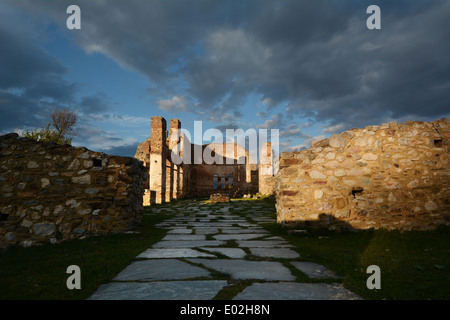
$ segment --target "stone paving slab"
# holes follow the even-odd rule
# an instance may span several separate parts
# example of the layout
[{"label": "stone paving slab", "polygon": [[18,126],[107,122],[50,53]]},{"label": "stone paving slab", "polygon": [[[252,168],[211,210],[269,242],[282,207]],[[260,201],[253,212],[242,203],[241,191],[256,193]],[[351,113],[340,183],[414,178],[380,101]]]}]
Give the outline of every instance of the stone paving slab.
[{"label": "stone paving slab", "polygon": [[219,229],[218,228],[200,227],[196,227],[193,229],[195,232],[195,234],[205,234],[203,235],[215,234],[219,233]]},{"label": "stone paving slab", "polygon": [[195,247],[212,246],[218,246],[223,245],[226,243],[223,241],[215,240],[195,241],[197,240],[189,241],[177,241],[173,240],[175,241],[161,241],[157,243],[152,246],[154,248],[191,248]]},{"label": "stone paving slab", "polygon": [[253,233],[266,234],[264,235],[270,234],[269,232],[261,228],[239,228],[237,227],[232,229],[230,228],[224,228],[220,231],[222,231],[222,234],[229,234],[242,233],[240,234],[249,233]]},{"label": "stone paving slab", "polygon": [[169,234],[192,234],[193,230],[194,229],[179,228],[174,229],[170,230],[166,233]]},{"label": "stone paving slab", "polygon": [[274,236],[270,237],[267,237],[266,240],[276,240],[285,241],[284,238],[283,238],[279,236]]},{"label": "stone paving slab", "polygon": [[308,277],[317,279],[334,278],[342,278],[337,275],[337,274],[323,266],[322,265],[310,262],[304,262],[292,261],[291,264],[299,270],[305,273]]},{"label": "stone paving slab", "polygon": [[276,283],[254,283],[246,288],[232,300],[357,300],[361,299],[360,297],[345,288],[340,284],[310,283],[282,282]]},{"label": "stone paving slab", "polygon": [[197,259],[188,259],[188,261],[206,266],[207,267],[221,272],[229,274],[235,279],[247,279],[270,280],[278,280],[291,281],[296,279],[291,273],[290,270],[283,266],[280,262],[264,261],[231,260],[225,259],[207,260],[209,259]]},{"label": "stone paving slab", "polygon": [[240,259],[244,258],[247,254],[246,252],[239,248],[229,248],[215,247],[209,248],[203,247],[199,249],[201,249],[206,250],[212,252],[216,252],[226,256],[230,258],[235,258]]},{"label": "stone paving slab", "polygon": [[254,224],[246,222],[240,222],[242,223],[237,223],[238,226],[243,227],[250,227],[254,226]]},{"label": "stone paving slab", "polygon": [[98,291],[91,296],[88,300],[210,300],[216,296],[219,291],[227,285],[227,281],[223,280],[203,280],[199,281],[176,281],[154,282],[143,283],[141,282],[114,282],[101,286]]},{"label": "stone paving slab", "polygon": [[223,223],[217,222],[193,222],[188,224],[191,226],[196,227],[216,227],[220,228],[227,227],[232,227],[232,223],[230,222]]},{"label": "stone paving slab", "polygon": [[251,240],[247,241],[237,241],[239,247],[248,247],[246,248],[254,247],[281,247],[279,248],[288,247],[293,247],[292,245],[285,241],[271,240],[258,240],[260,241],[254,240]]},{"label": "stone paving slab", "polygon": [[162,240],[163,241],[170,241],[174,240],[176,241],[181,240],[188,241],[201,240],[205,240],[205,236],[204,235],[190,234],[168,234],[170,235],[166,235]]},{"label": "stone paving slab", "polygon": [[258,233],[252,234],[240,234],[237,233],[233,234],[221,234],[213,236],[214,239],[219,240],[246,240],[253,239],[265,236],[267,236],[267,234],[256,234]]},{"label": "stone paving slab", "polygon": [[174,249],[168,248],[160,249],[148,249],[137,256],[137,258],[153,259],[166,258],[188,258],[205,257],[209,257],[213,258],[216,256],[209,254],[192,249],[184,248],[178,248]]},{"label": "stone paving slab", "polygon": [[251,254],[261,257],[280,258],[299,258],[300,256],[297,252],[288,248],[250,248]]},{"label": "stone paving slab", "polygon": [[189,264],[175,259],[161,259],[156,260],[149,260],[135,261],[128,266],[113,279],[117,281],[141,281],[164,280],[189,279],[199,277],[205,277],[210,276],[210,273],[206,270]]}]

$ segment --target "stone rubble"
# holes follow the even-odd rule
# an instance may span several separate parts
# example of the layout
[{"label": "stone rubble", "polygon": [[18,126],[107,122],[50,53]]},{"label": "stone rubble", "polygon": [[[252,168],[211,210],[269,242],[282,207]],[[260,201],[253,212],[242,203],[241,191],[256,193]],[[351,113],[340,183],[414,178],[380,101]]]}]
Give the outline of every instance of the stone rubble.
[{"label": "stone rubble", "polygon": [[230,200],[230,195],[228,194],[214,193],[210,195],[210,202],[212,203],[216,203],[229,202]]}]

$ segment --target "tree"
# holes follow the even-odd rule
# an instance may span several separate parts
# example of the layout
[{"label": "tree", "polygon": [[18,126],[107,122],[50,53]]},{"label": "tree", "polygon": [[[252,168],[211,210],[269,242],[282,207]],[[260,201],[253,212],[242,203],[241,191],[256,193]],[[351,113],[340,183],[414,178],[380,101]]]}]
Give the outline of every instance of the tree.
[{"label": "tree", "polygon": [[[72,138],[67,136],[72,136],[76,135],[75,128],[74,128],[78,120],[77,115],[73,112],[66,110],[58,111],[60,110],[55,110],[51,115],[52,122],[48,124],[46,128],[36,129],[32,131],[26,131],[24,135],[26,137],[31,138],[37,141],[48,142],[53,142],[57,143],[61,145],[67,144],[71,144]],[[51,125],[54,128],[50,128]]]},{"label": "tree", "polygon": [[55,110],[51,115],[52,123],[51,123],[57,132],[59,137],[62,137],[68,135],[75,135],[74,127],[78,121],[77,116],[75,113],[65,109],[61,111]]}]

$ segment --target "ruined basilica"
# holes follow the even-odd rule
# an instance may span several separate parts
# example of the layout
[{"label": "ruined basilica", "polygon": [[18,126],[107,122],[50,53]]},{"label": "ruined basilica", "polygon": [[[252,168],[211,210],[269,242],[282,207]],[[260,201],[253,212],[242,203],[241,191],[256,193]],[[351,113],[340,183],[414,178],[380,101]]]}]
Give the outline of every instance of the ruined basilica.
[{"label": "ruined basilica", "polygon": [[[137,147],[135,158],[143,162],[149,173],[149,178],[145,186],[144,205],[168,202],[186,197],[201,196],[208,196],[214,193],[221,193],[233,196],[241,196],[245,194],[273,194],[274,178],[274,170],[271,143],[265,142],[259,155],[259,164],[253,159],[252,154],[237,143],[213,143],[202,145],[193,144],[181,130],[181,122],[177,119],[170,119],[168,131],[166,120],[159,116],[153,116],[151,120],[151,136]],[[206,153],[223,158],[211,164],[205,163],[204,157],[198,157],[197,154],[202,155]],[[176,161],[176,159],[183,159],[183,161]]]}]

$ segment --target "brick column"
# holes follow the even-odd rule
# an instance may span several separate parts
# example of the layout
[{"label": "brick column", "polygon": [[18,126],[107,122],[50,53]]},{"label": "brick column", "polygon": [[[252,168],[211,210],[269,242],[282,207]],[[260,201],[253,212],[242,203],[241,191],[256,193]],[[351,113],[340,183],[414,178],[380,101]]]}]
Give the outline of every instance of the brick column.
[{"label": "brick column", "polygon": [[151,191],[156,191],[155,203],[164,203],[166,200],[166,152],[167,148],[166,143],[166,121],[163,117],[157,116],[151,117],[151,139],[150,162],[149,186]]},{"label": "brick column", "polygon": [[263,194],[273,194],[273,172],[272,153],[271,142],[265,142],[262,146],[259,159],[258,173],[259,177],[259,192]]},{"label": "brick column", "polygon": [[[179,190],[178,184],[177,173],[179,169],[179,166],[172,162],[171,164],[168,160],[167,164],[166,191],[166,199],[170,199],[170,200],[178,198],[178,188]],[[170,119],[169,124],[169,148],[172,152],[175,148],[179,143],[180,139],[181,122],[177,119]]]}]

